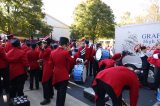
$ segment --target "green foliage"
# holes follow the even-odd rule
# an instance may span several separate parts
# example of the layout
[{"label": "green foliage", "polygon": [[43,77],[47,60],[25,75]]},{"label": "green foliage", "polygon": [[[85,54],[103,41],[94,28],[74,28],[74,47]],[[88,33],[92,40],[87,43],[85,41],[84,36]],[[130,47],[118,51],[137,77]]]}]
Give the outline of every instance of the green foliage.
[{"label": "green foliage", "polygon": [[77,31],[79,32],[78,36],[80,37],[84,37],[82,36],[88,37],[88,38],[93,40],[97,38],[98,37],[113,37],[114,35],[114,24],[115,26],[114,20],[114,16],[112,11],[108,5],[104,3],[100,0],[86,0],[86,2],[83,2],[77,6],[74,12],[74,24],[73,22],[71,29],[72,27],[73,31]]},{"label": "green foliage", "polygon": [[42,12],[42,8],[43,4],[41,0],[0,0],[0,16],[1,14],[0,21],[0,30],[1,30],[7,33],[13,33],[19,36],[24,36],[28,37],[31,35],[36,35],[36,32],[38,29],[40,37],[42,35],[44,35],[49,34],[52,30],[53,28],[45,23],[43,20],[45,16],[46,15]]}]

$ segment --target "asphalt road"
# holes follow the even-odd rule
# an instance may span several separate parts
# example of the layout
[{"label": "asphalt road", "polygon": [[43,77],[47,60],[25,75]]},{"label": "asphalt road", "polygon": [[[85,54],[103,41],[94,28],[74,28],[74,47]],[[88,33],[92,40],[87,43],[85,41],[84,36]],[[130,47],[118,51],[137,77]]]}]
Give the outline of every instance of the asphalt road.
[{"label": "asphalt road", "polygon": [[[87,82],[84,84],[78,84],[74,83],[74,81],[72,80],[70,81],[67,93],[74,97],[75,98],[89,105],[90,106],[94,106],[94,103],[90,101],[83,96],[83,89],[89,87],[90,87],[91,83],[93,78],[92,77],[88,77]],[[156,92],[152,90],[151,90],[148,88],[141,88],[139,93],[138,106],[152,106],[157,102],[156,97]],[[129,105],[129,91],[125,90],[127,91],[123,91],[123,97],[126,103],[127,102]]]}]

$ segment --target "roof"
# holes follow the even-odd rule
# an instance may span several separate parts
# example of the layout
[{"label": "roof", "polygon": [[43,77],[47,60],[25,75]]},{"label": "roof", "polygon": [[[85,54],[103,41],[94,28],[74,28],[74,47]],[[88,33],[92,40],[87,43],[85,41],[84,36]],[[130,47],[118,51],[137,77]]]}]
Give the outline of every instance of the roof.
[{"label": "roof", "polygon": [[69,26],[61,21],[50,15],[46,13],[46,15],[55,20],[67,27],[69,27]]}]

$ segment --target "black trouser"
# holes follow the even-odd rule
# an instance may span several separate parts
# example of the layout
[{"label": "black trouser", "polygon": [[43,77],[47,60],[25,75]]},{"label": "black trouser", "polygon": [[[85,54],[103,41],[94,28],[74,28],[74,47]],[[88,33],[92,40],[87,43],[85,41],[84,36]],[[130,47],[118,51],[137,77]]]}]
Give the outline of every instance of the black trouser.
[{"label": "black trouser", "polygon": [[[4,88],[5,90],[6,91],[4,92],[9,93],[9,72],[8,68],[3,68],[5,69],[0,69],[0,93],[1,95]],[[3,80],[1,80],[1,78],[2,76]]]},{"label": "black trouser", "polygon": [[93,63],[92,59],[89,63],[90,67],[89,65],[89,76],[92,76],[93,72],[92,68],[93,70]]},{"label": "black trouser", "polygon": [[17,77],[10,81],[10,97],[13,98],[17,96],[23,96],[24,95],[23,91],[26,78],[26,75],[21,75]]},{"label": "black trouser", "polygon": [[42,80],[42,76],[43,72],[42,68],[43,69],[43,67],[41,68],[39,68],[39,80],[41,83]]},{"label": "black trouser", "polygon": [[30,89],[34,89],[33,88],[34,79],[35,79],[35,83],[36,89],[39,89],[39,70],[38,69],[36,70],[31,70],[30,73]]},{"label": "black trouser", "polygon": [[148,83],[148,77],[149,69],[143,69],[143,82],[142,80],[143,85],[147,85]]},{"label": "black trouser", "polygon": [[105,106],[105,101],[106,103],[105,98],[106,92],[112,100],[112,102],[113,106],[122,106],[122,96],[118,97],[116,95],[111,86],[107,84],[100,80],[95,80],[97,81],[97,85],[94,87],[93,88],[98,97],[98,98],[96,102],[96,106]]},{"label": "black trouser", "polygon": [[93,63],[93,70],[94,78],[96,75],[99,71],[98,60],[97,62],[94,58]]},{"label": "black trouser", "polygon": [[43,93],[44,99],[48,100],[52,98],[54,94],[54,92],[52,84],[52,80],[50,78],[50,80],[42,84],[43,88]]},{"label": "black trouser", "polygon": [[64,106],[65,102],[66,94],[68,82],[68,80],[67,80],[60,82],[55,85],[55,89],[57,90],[57,95],[56,106]]},{"label": "black trouser", "polygon": [[159,87],[160,83],[160,68],[156,67],[154,68],[155,78],[154,87],[157,89]]}]

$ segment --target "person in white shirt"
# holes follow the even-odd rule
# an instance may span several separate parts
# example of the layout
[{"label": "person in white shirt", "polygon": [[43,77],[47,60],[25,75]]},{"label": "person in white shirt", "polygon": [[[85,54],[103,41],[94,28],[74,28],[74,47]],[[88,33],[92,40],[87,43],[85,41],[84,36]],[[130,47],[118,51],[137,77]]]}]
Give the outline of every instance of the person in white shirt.
[{"label": "person in white shirt", "polygon": [[146,46],[140,46],[138,50],[136,51],[138,52],[140,57],[142,61],[142,68],[143,72],[142,76],[143,74],[142,83],[143,86],[148,86],[148,82],[147,82],[149,70],[150,64],[147,60],[148,58],[146,51],[147,53],[147,49]]}]

